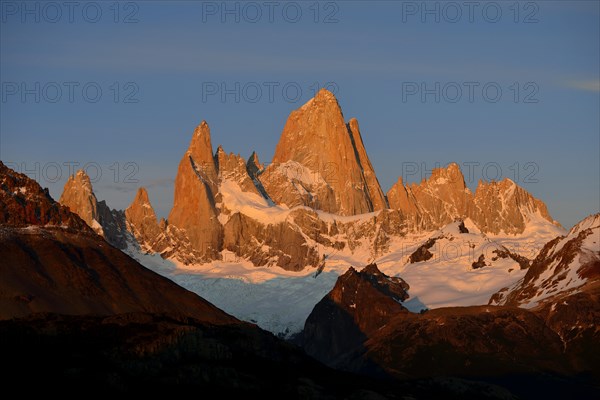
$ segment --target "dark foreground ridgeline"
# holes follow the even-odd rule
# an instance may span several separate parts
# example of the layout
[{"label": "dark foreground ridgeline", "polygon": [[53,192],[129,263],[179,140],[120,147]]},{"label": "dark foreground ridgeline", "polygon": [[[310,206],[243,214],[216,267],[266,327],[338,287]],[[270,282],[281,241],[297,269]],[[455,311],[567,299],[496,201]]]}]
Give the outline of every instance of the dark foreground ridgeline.
[{"label": "dark foreground ridgeline", "polygon": [[0,354],[5,368],[0,380],[7,394],[15,390],[22,398],[31,395],[85,396],[89,394],[174,395],[184,394],[209,398],[234,395],[284,399],[429,399],[433,398],[458,399],[563,398],[595,398],[599,397],[598,284],[593,282],[561,302],[533,312],[513,307],[474,307],[432,310],[420,315],[410,313],[399,303],[407,299],[408,284],[401,279],[385,276],[373,264],[360,271],[352,269],[340,277],[333,290],[316,306],[297,340],[301,347],[283,341],[255,326],[239,321],[198,296],[147,269],[97,235],[79,217],[55,201],[34,181],[0,164]]}]

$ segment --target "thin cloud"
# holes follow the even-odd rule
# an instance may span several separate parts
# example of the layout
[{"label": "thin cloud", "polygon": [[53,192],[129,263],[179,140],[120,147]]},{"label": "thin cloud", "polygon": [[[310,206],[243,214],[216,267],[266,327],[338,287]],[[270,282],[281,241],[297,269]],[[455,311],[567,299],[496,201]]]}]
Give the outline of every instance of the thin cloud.
[{"label": "thin cloud", "polygon": [[172,187],[174,184],[174,179],[170,178],[158,178],[160,179],[155,179],[148,182],[145,186],[146,188],[161,187]]},{"label": "thin cloud", "polygon": [[575,80],[567,82],[567,86],[571,88],[579,90],[596,92],[600,92],[600,79],[592,79],[590,80]]},{"label": "thin cloud", "polygon": [[122,193],[130,193],[136,191],[137,191],[137,186],[129,184],[120,184],[118,185],[99,185],[99,188],[107,190],[114,191]]},{"label": "thin cloud", "polygon": [[170,178],[159,178],[148,181],[145,185],[140,182],[135,183],[105,184],[97,185],[102,189],[114,191],[122,193],[128,193],[137,191],[139,187],[152,188],[168,188],[174,186],[174,179]]}]

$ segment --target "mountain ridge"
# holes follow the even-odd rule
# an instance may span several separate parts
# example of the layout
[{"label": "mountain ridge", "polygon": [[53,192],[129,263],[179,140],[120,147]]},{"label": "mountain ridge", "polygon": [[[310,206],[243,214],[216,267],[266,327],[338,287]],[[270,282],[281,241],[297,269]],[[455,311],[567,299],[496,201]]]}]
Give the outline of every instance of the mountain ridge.
[{"label": "mountain ridge", "polygon": [[470,218],[483,233],[519,235],[533,222],[559,227],[549,214],[545,204],[510,180],[480,184],[474,194],[466,185],[460,167],[454,163],[433,170],[431,176],[418,184],[405,185],[401,179],[384,195],[363,143],[358,121],[354,118],[346,122],[339,104],[333,93],[323,89],[310,101],[290,113],[271,163],[264,167],[255,152],[245,162],[239,155],[227,154],[220,145],[213,151],[210,127],[204,120],[195,128],[188,148],[180,162],[175,182],[173,207],[167,219],[155,225],[150,214],[143,223],[142,208],[130,206],[129,214],[107,209],[95,197],[88,179],[80,171],[67,182],[61,199],[118,248],[125,248],[135,237],[133,245],[188,265],[205,263],[222,259],[225,250],[258,266],[275,265],[292,271],[317,266],[324,255],[332,252],[368,249],[374,259],[388,252],[390,243],[411,233],[432,232],[459,218]]}]

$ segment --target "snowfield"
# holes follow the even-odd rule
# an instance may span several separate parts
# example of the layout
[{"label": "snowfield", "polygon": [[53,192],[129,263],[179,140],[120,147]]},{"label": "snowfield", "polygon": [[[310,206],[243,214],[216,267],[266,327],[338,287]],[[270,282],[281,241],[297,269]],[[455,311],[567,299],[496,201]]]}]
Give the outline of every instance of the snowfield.
[{"label": "snowfield", "polygon": [[192,267],[179,265],[170,260],[164,260],[160,256],[136,253],[130,250],[129,254],[146,267],[172,280],[181,286],[199,295],[230,314],[242,320],[255,323],[262,328],[280,336],[287,337],[302,330],[306,319],[317,302],[331,290],[340,274],[346,270],[338,269],[324,272],[315,278],[315,269],[307,270],[297,273],[285,271],[277,267],[255,267],[247,262],[218,262]]},{"label": "snowfield", "polygon": [[[403,304],[412,312],[441,307],[481,305],[487,304],[492,294],[505,287],[511,286],[524,277],[526,272],[512,258],[499,258],[494,251],[505,245],[508,249],[529,257],[546,242],[554,237],[556,232],[541,232],[532,230],[535,234],[489,238],[479,232],[470,220],[464,222],[470,233],[459,233],[456,222],[438,231],[411,237],[396,239],[387,254],[373,261],[367,249],[357,251],[353,254],[348,251],[329,254],[323,273],[315,277],[315,268],[297,272],[286,271],[277,267],[254,267],[249,261],[236,259],[233,254],[224,252],[223,260],[201,265],[186,266],[170,260],[164,260],[159,255],[143,254],[131,246],[127,252],[148,268],[171,279],[183,287],[201,296],[225,311],[242,320],[255,323],[264,329],[281,336],[288,337],[302,330],[306,319],[314,307],[333,287],[339,275],[344,274],[351,265],[360,269],[372,261],[376,262],[380,270],[389,276],[399,276],[410,285],[409,299]],[[429,261],[408,263],[409,256],[428,239],[441,237],[430,250],[433,256]],[[486,267],[473,269],[472,265],[480,255],[485,254]]]}]

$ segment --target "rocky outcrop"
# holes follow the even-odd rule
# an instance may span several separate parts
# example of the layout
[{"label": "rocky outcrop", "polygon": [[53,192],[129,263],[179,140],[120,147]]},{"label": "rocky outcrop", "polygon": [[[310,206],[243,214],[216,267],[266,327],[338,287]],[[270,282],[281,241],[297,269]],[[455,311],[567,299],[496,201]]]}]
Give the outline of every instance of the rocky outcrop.
[{"label": "rocky outcrop", "polygon": [[278,217],[272,221],[265,219],[258,220],[241,212],[233,213],[224,224],[224,249],[231,251],[241,258],[250,260],[256,266],[277,266],[290,270],[298,270],[319,265],[324,258],[341,251],[366,251],[371,254],[371,258],[375,258],[389,251],[391,241],[395,237],[404,235],[412,229],[397,211],[385,210],[377,214],[368,214],[349,221],[342,218],[333,218],[325,222],[316,211],[304,208],[298,208],[287,212],[285,218]]},{"label": "rocky outcrop", "polygon": [[264,171],[264,165],[260,162],[257,154],[253,151],[246,164],[246,169],[249,176],[252,180],[256,188],[265,199],[271,204],[272,200],[270,199],[269,195],[258,178],[258,175]]},{"label": "rocky outcrop", "polygon": [[329,365],[355,372],[411,379],[428,376],[496,376],[500,374],[535,374],[551,371],[560,374],[569,374],[578,369],[577,362],[569,365],[570,354],[565,353],[560,336],[548,327],[544,319],[526,310],[486,306],[436,309],[419,314],[410,313],[400,303],[408,298],[409,285],[400,278],[390,278],[380,272],[375,265],[369,265],[361,271],[351,269],[339,278],[331,292],[317,304],[308,318],[299,339],[306,352]]},{"label": "rocky outcrop", "polygon": [[430,260],[434,255],[429,251],[436,243],[438,238],[430,238],[424,243],[415,250],[409,257],[408,263],[422,262]]},{"label": "rocky outcrop", "polygon": [[600,332],[597,328],[600,324],[600,280],[595,280],[589,282],[579,290],[565,292],[543,302],[535,309],[536,314],[545,320],[547,325],[560,336],[567,354],[572,364],[577,365],[579,369],[586,371],[594,371],[596,376],[600,376],[600,349],[597,345],[600,341]]},{"label": "rocky outcrop", "polygon": [[86,222],[77,215],[72,213],[69,208],[56,202],[51,198],[48,189],[44,189],[36,182],[25,175],[16,172],[7,167],[0,160],[0,225],[6,227],[49,226],[53,226],[74,229],[83,233],[92,233],[93,231]]},{"label": "rocky outcrop", "polygon": [[[286,206],[290,208],[301,206],[306,206],[318,210],[335,210],[337,206],[334,191],[330,183],[326,181],[321,173],[315,172],[299,163],[295,161],[289,161],[282,163],[271,163],[259,176],[259,180],[268,195],[276,204]],[[325,175],[329,175],[328,171]]]},{"label": "rocky outcrop", "polygon": [[269,196],[278,204],[285,204],[289,207],[303,205],[339,215],[357,215],[385,208],[386,203],[363,145],[356,121],[346,125],[340,106],[332,93],[322,88],[316,96],[300,108],[290,114],[275,151],[272,162],[259,177]]},{"label": "rocky outcrop", "polygon": [[132,242],[132,238],[127,226],[125,214],[122,210],[115,210],[110,208],[107,204],[105,200],[102,200],[97,203],[98,205],[97,209],[99,217],[99,221],[103,231],[103,235],[108,242],[119,249],[123,249],[127,248],[128,244]]},{"label": "rocky outcrop", "polygon": [[218,176],[217,167],[212,152],[212,148],[209,125],[203,121],[195,130],[190,145],[180,163],[175,181],[174,198],[174,204],[168,218],[167,232],[173,239],[176,249],[172,254],[183,262],[187,262],[185,248],[190,246],[198,257],[199,262],[219,259],[223,239],[222,226],[218,220],[219,213],[216,206],[215,197],[218,191]]},{"label": "rocky outcrop", "polygon": [[400,278],[388,276],[380,272],[375,264],[371,264],[358,271],[351,267],[347,272],[339,277],[334,287],[315,307],[307,319],[300,340],[306,352],[314,357],[331,366],[343,367],[347,355],[362,345],[367,338],[383,326],[396,314],[408,312],[400,303],[408,298],[409,285]]},{"label": "rocky outcrop", "polygon": [[515,253],[496,241],[491,240],[484,234],[478,231],[472,220],[466,220],[473,229],[470,231],[463,220],[456,220],[437,231],[413,251],[408,257],[408,264],[425,262],[434,263],[443,263],[475,269],[487,267],[495,267],[499,265],[511,271],[528,268],[530,260],[525,257]]}]

